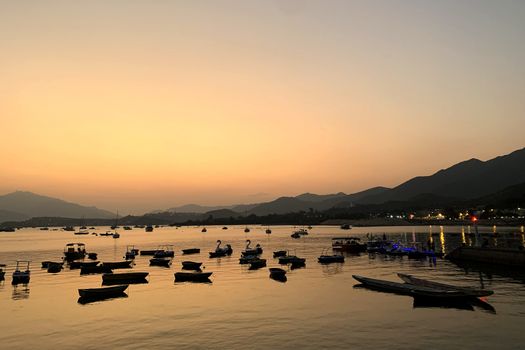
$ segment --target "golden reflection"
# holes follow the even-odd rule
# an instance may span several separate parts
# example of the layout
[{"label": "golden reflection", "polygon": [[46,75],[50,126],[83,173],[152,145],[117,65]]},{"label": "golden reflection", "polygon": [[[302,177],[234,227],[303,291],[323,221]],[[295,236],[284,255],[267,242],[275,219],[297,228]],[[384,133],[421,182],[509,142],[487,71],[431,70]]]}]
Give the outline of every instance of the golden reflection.
[{"label": "golden reflection", "polygon": [[497,233],[497,229],[496,225],[493,225],[493,226],[492,230],[495,235]]},{"label": "golden reflection", "polygon": [[525,246],[525,234],[521,234],[521,237],[522,245]]},{"label": "golden reflection", "polygon": [[525,233],[525,226],[522,225],[520,229],[521,233]]},{"label": "golden reflection", "polygon": [[440,240],[441,252],[446,253],[445,248],[445,238],[444,233],[445,232],[441,231],[439,236],[440,238]]},{"label": "golden reflection", "polygon": [[471,232],[471,228],[470,224],[467,228],[467,232],[470,236]]},{"label": "golden reflection", "polygon": [[462,225],[461,232],[461,239],[463,244],[466,244],[465,230],[463,226]]}]

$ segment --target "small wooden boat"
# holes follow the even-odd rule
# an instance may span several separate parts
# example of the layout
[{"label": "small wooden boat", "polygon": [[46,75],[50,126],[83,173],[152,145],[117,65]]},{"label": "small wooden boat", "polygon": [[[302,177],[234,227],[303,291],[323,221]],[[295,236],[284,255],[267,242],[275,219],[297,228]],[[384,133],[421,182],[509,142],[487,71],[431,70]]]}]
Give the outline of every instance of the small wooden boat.
[{"label": "small wooden boat", "polygon": [[134,262],[131,260],[125,260],[127,261],[111,262],[104,262],[100,265],[106,267],[107,267],[111,269],[117,269],[128,268],[132,268],[131,264]]},{"label": "small wooden boat", "polygon": [[212,274],[212,272],[177,272],[173,275],[175,276],[175,281],[178,282],[212,282],[208,279]]},{"label": "small wooden boat", "polygon": [[88,258],[92,260],[96,260],[98,256],[98,254],[96,253],[88,253]]},{"label": "small wooden boat", "polygon": [[266,259],[262,259],[258,258],[256,259],[255,259],[250,262],[250,266],[249,269],[251,270],[255,270],[267,266],[266,261]]},{"label": "small wooden boat", "polygon": [[104,233],[100,233],[99,236],[112,236],[115,234],[112,232],[108,231]]},{"label": "small wooden boat", "polygon": [[272,232],[273,231],[269,228],[268,227],[265,231],[266,234],[271,234]]},{"label": "small wooden boat", "polygon": [[132,227],[128,226],[124,226],[123,229],[126,230],[132,230]]},{"label": "small wooden boat", "polygon": [[346,260],[345,259],[343,255],[322,255],[318,258],[318,262],[323,264],[336,263],[342,263]]},{"label": "small wooden boat", "polygon": [[398,273],[398,275],[405,283],[427,287],[434,288],[450,290],[456,290],[464,292],[473,295],[471,296],[482,297],[493,295],[491,294],[495,293],[491,290],[480,289],[471,287],[464,287],[435,282],[415,277],[411,275],[406,274]]},{"label": "small wooden boat", "polygon": [[172,259],[170,258],[159,258],[153,257],[155,258],[150,259],[150,266],[157,266],[170,267],[172,262]]},{"label": "small wooden boat", "polygon": [[50,273],[56,273],[60,272],[63,268],[63,262],[58,263],[56,262],[49,262],[47,266],[47,272]]},{"label": "small wooden boat", "polygon": [[72,269],[79,269],[83,267],[92,266],[90,267],[97,266],[99,263],[99,261],[88,261],[90,262],[82,261],[73,261],[69,262],[69,268]]},{"label": "small wooden boat", "polygon": [[140,253],[141,256],[151,256],[155,255],[156,251],[157,252],[159,251],[156,249],[154,250],[141,250]]},{"label": "small wooden boat", "polygon": [[280,268],[269,268],[270,273],[269,277],[275,280],[283,282],[286,282],[287,278],[286,275],[286,271]]},{"label": "small wooden boat", "polygon": [[283,250],[279,251],[275,251],[273,252],[273,256],[274,258],[283,257],[287,255],[287,251]]},{"label": "small wooden boat", "polygon": [[200,270],[200,268],[202,264],[201,262],[185,261],[183,261],[182,264],[182,269],[189,270]]},{"label": "small wooden boat", "polygon": [[[13,285],[20,284],[25,284],[29,283],[30,279],[30,271],[29,269],[30,265],[30,261],[24,261],[20,260],[22,261],[17,261],[17,262],[15,270],[12,275],[12,283]],[[20,265],[22,264],[26,264],[26,270],[24,271],[20,270]]]},{"label": "small wooden boat", "polygon": [[146,281],[146,277],[150,274],[147,272],[133,272],[129,273],[106,273],[102,275],[102,277],[103,283],[107,283],[126,282],[126,283],[133,282],[141,282]]},{"label": "small wooden boat", "polygon": [[80,297],[87,298],[104,298],[121,295],[128,287],[128,285],[120,285],[118,286],[106,287],[98,288],[82,289],[78,289]]},{"label": "small wooden boat", "polygon": [[182,252],[184,255],[192,254],[196,254],[200,253],[200,249],[198,248],[189,248],[187,249],[183,249]]},{"label": "small wooden boat", "polygon": [[445,299],[474,297],[476,296],[466,292],[457,290],[438,288],[434,288],[411,284],[405,283],[401,283],[364,277],[363,276],[353,275],[353,278],[360,282],[365,286],[382,291],[414,296],[433,298],[441,298]]},{"label": "small wooden boat", "polygon": [[174,257],[174,252],[173,245],[161,245],[163,246],[159,246],[157,250],[154,254],[154,257],[159,258],[170,257]]},{"label": "small wooden boat", "polygon": [[113,234],[113,238],[115,239],[120,238],[120,234],[116,232]]},{"label": "small wooden boat", "polygon": [[106,266],[83,266],[85,267],[81,267],[80,275],[89,274],[96,274],[107,273],[111,273],[113,272],[112,269]]}]

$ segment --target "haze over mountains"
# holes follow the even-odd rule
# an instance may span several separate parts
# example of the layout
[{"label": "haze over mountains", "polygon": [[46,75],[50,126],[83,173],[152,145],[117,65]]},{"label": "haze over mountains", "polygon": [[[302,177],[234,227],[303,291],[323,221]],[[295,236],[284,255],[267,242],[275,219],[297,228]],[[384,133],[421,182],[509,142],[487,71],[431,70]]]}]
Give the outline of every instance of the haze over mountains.
[{"label": "haze over mountains", "polygon": [[[479,198],[480,201],[497,201],[504,203],[513,197],[515,201],[523,197],[525,186],[525,148],[487,161],[471,159],[439,171],[432,175],[415,177],[393,188],[377,187],[351,194],[339,193],[321,195],[306,193],[293,197],[281,197],[269,202],[261,203],[220,206],[203,206],[192,204],[156,211],[161,212],[194,213],[206,213],[215,217],[226,217],[244,215],[255,215],[284,214],[293,212],[315,210],[327,210],[333,208],[351,208],[357,206],[377,205],[395,202],[420,203],[439,203],[445,205]],[[87,207],[57,199],[26,192],[17,191],[0,197],[0,222],[24,220],[33,217],[48,216],[52,217],[89,218],[114,218],[116,214],[94,207]]]}]

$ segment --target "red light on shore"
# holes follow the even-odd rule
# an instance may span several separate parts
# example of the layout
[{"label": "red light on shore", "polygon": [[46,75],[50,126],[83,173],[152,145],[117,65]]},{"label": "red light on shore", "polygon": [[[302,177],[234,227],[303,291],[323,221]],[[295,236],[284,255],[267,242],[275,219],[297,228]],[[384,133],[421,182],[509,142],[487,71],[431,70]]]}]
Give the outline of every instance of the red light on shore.
[{"label": "red light on shore", "polygon": [[473,221],[471,222],[477,222],[478,220],[478,218],[474,216],[473,216],[471,220]]}]

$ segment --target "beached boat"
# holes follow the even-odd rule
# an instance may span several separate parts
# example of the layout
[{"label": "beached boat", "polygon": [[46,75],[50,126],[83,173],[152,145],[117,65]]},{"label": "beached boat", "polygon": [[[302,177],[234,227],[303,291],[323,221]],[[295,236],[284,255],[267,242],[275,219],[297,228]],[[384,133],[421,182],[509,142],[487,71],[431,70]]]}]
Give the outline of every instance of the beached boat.
[{"label": "beached boat", "polygon": [[323,264],[336,263],[342,263],[346,260],[345,259],[343,255],[322,255],[318,258],[318,262]]},{"label": "beached boat", "polygon": [[147,272],[132,272],[130,273],[106,273],[102,275],[103,284],[104,283],[129,282],[141,281],[145,281],[146,277],[150,274]]},{"label": "beached boat", "polygon": [[97,266],[99,263],[99,261],[70,261],[68,264],[70,269],[72,270],[75,269],[80,269],[83,267],[90,267]]},{"label": "beached boat", "polygon": [[196,254],[200,253],[200,249],[198,248],[189,248],[187,249],[183,249],[182,252],[184,255],[194,254]]},{"label": "beached boat", "polygon": [[[30,261],[29,261],[19,260],[21,261],[17,261],[15,270],[12,275],[12,283],[13,285],[20,284],[25,284],[29,283],[30,279]],[[21,265],[26,265],[26,269],[21,271],[20,266]]]},{"label": "beached boat", "polygon": [[350,253],[356,253],[365,252],[367,249],[367,245],[360,243],[360,238],[356,237],[336,237],[332,239],[332,249],[335,250],[342,251]]},{"label": "beached boat", "polygon": [[450,290],[456,290],[471,294],[473,296],[479,297],[483,297],[491,295],[494,293],[492,290],[488,290],[471,287],[458,286],[431,281],[423,279],[411,275],[399,273],[397,275],[406,283],[416,285],[433,288],[443,289]]},{"label": "beached boat", "polygon": [[222,244],[221,240],[217,240],[217,246],[214,252],[209,252],[210,259],[211,258],[215,258],[220,257],[229,256],[233,253],[233,249],[232,249],[230,244],[225,244],[227,245],[223,248],[220,247],[221,243]]},{"label": "beached boat", "polygon": [[113,272],[112,269],[106,266],[83,266],[85,267],[81,267],[80,272],[81,275],[88,274],[96,274],[107,273],[111,273]]},{"label": "beached boat", "polygon": [[150,264],[150,266],[157,266],[170,267],[172,263],[172,259],[170,258],[157,258],[155,257],[149,260]]},{"label": "beached boat", "polygon": [[101,266],[107,267],[111,269],[115,269],[132,268],[132,266],[131,266],[133,262],[132,260],[125,260],[127,261],[111,262],[102,262]]},{"label": "beached boat", "polygon": [[212,282],[208,279],[212,274],[212,272],[176,272],[174,275],[176,283],[177,282]]},{"label": "beached boat", "polygon": [[64,249],[64,259],[68,261],[83,259],[86,255],[85,244],[83,243],[67,243]]},{"label": "beached boat", "polygon": [[189,270],[200,270],[200,268],[202,264],[201,262],[186,261],[182,261],[182,269]]},{"label": "beached boat", "polygon": [[423,297],[448,299],[453,298],[460,298],[477,297],[474,294],[463,291],[452,289],[434,288],[406,283],[401,283],[384,280],[369,278],[357,275],[353,275],[353,278],[360,282],[365,286],[378,290],[400,294]]},{"label": "beached boat", "polygon": [[128,287],[128,285],[120,285],[118,286],[106,287],[96,288],[82,289],[78,289],[80,297],[87,298],[104,298],[121,295]]}]

